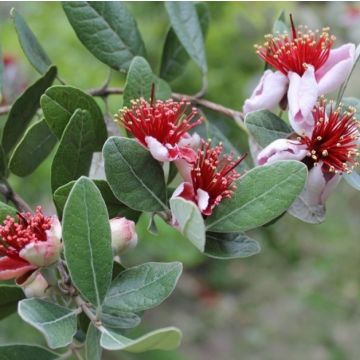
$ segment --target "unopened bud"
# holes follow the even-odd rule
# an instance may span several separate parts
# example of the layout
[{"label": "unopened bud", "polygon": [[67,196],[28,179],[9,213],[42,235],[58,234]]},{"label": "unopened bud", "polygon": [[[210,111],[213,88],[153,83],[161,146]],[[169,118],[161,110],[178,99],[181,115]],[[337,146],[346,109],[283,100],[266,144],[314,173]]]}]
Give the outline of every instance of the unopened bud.
[{"label": "unopened bud", "polygon": [[135,227],[134,221],[129,220],[124,217],[120,218],[114,218],[110,220],[111,233],[112,243],[112,247],[114,254],[119,254],[124,252],[125,250],[134,248],[137,244],[138,238]]},{"label": "unopened bud", "polygon": [[21,288],[22,288],[27,298],[31,298],[35,297],[38,298],[43,297],[46,295],[46,291],[49,286],[49,285],[47,281],[41,273],[37,271],[32,274],[25,282],[21,284]]}]

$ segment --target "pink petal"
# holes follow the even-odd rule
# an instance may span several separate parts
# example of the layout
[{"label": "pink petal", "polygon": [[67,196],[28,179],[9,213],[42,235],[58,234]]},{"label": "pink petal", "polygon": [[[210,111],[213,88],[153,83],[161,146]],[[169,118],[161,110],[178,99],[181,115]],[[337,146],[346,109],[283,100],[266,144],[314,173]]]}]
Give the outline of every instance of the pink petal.
[{"label": "pink petal", "polygon": [[316,77],[318,84],[319,95],[327,94],[328,93],[337,90],[346,79],[350,73],[354,63],[355,59],[355,45],[350,43],[337,48],[330,51],[330,55],[327,61],[321,68],[316,71]]},{"label": "pink petal", "polygon": [[296,160],[301,161],[307,155],[308,151],[304,145],[295,140],[282,139],[278,139],[271,143],[258,154],[257,161],[259,165],[269,164],[279,160]]},{"label": "pink petal", "polygon": [[209,196],[208,192],[205,191],[201,189],[198,189],[197,192],[197,203],[200,210],[202,212],[206,210],[209,204],[209,200],[210,196]]},{"label": "pink petal", "polygon": [[196,132],[191,135],[189,133],[185,133],[178,143],[178,146],[181,147],[189,147],[196,150],[197,149],[200,147],[201,143],[201,138]]},{"label": "pink petal", "polygon": [[190,163],[183,159],[178,159],[174,161],[174,163],[177,168],[180,175],[185,182],[187,182],[191,183],[191,172],[192,166]]},{"label": "pink petal", "polygon": [[178,186],[172,195],[171,199],[172,198],[179,197],[185,198],[183,199],[193,201],[195,202],[195,193],[192,184],[188,182],[183,182]]},{"label": "pink petal", "polygon": [[193,163],[195,162],[197,157],[197,153],[192,148],[188,147],[182,147],[180,148],[179,149],[179,158],[184,160],[189,163]]},{"label": "pink petal", "polygon": [[150,136],[146,136],[145,139],[146,143],[151,154],[155,159],[162,162],[167,161],[169,161],[169,157],[170,158],[168,149],[156,139],[155,138]]},{"label": "pink petal", "polygon": [[8,280],[12,279],[17,278],[27,273],[32,270],[36,269],[37,267],[28,263],[29,262],[25,261],[4,256],[0,258],[0,280]]},{"label": "pink petal", "polygon": [[288,79],[280,71],[274,72],[270,70],[266,70],[259,83],[253,92],[250,98],[245,101],[243,109],[244,113],[246,113],[262,109],[271,109],[278,105],[286,93],[288,85]]},{"label": "pink petal", "polygon": [[311,134],[314,122],[312,115],[312,110],[318,98],[318,89],[313,66],[309,65],[304,74],[300,77],[297,73],[289,72],[289,88],[288,93],[289,115],[289,121],[295,131],[300,134]]}]

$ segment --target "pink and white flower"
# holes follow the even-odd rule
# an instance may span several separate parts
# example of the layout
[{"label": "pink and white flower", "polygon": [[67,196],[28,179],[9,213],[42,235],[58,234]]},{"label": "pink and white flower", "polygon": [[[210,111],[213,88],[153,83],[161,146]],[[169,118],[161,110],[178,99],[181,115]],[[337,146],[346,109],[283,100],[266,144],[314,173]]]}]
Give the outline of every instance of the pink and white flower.
[{"label": "pink and white flower", "polygon": [[244,108],[245,113],[262,109],[271,109],[287,97],[289,109],[289,119],[292,126],[299,134],[310,134],[314,124],[311,112],[319,96],[333,91],[339,88],[349,75],[355,60],[355,45],[350,43],[335,49],[331,49],[336,38],[329,34],[329,28],[324,28],[321,32],[309,30],[305,27],[300,26],[296,29],[291,18],[292,31],[291,35],[286,33],[275,36],[271,35],[266,35],[266,41],[262,46],[256,45],[257,53],[265,62],[274,67],[277,71],[266,70],[260,82],[250,98],[245,101]]},{"label": "pink and white flower", "polygon": [[123,125],[123,127],[128,131],[146,148],[147,148],[155,159],[162,162],[183,159],[190,162],[195,160],[196,154],[191,145],[192,141],[196,141],[197,134],[193,140],[189,131],[201,123],[203,119],[199,114],[196,108],[189,109],[191,105],[187,100],[175,101],[171,100],[154,102],[152,99],[150,103],[142,99],[133,102],[131,109],[126,108],[122,109],[116,119]]},{"label": "pink and white flower", "polygon": [[135,227],[135,222],[127,219],[124,217],[119,218],[114,218],[110,220],[111,233],[112,245],[113,253],[117,255],[121,254],[126,250],[136,247],[138,240],[138,238]]},{"label": "pink and white flower", "polygon": [[326,100],[321,98],[312,111],[312,116],[314,124],[311,134],[308,135],[300,134],[293,136],[289,139],[279,139],[271,143],[258,154],[257,160],[259,165],[269,164],[279,160],[299,160],[306,164],[309,170],[309,174],[307,183],[305,196],[309,205],[319,205],[324,204],[327,198],[341,179],[341,174],[350,172],[358,164],[357,159],[358,155],[358,140],[360,136],[358,123],[354,115],[355,110],[351,108],[344,112],[340,106],[335,110],[331,108],[328,114],[326,112]]},{"label": "pink and white flower", "polygon": [[56,216],[47,217],[43,215],[41,207],[37,207],[35,214],[27,213],[19,213],[16,221],[13,217],[8,216],[0,227],[0,280],[18,279],[21,284],[38,268],[48,266],[56,262],[59,258],[62,247],[61,236],[61,224]]},{"label": "pink and white flower", "polygon": [[232,155],[221,155],[223,148],[222,143],[212,148],[210,141],[206,142],[204,140],[201,147],[198,151],[196,161],[188,164],[188,170],[183,172],[186,176],[183,183],[180,184],[171,197],[181,197],[187,200],[193,201],[199,208],[202,214],[206,216],[211,215],[213,210],[223,199],[231,197],[235,188],[233,182],[241,176],[235,169],[246,156],[240,156],[234,161]]}]

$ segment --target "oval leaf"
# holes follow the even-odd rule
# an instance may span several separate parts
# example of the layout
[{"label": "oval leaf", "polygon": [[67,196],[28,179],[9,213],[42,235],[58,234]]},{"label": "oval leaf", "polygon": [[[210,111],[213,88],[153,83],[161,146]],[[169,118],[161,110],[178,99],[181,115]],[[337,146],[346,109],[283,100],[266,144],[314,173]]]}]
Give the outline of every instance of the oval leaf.
[{"label": "oval leaf", "polygon": [[18,310],[18,314],[23,320],[37,329],[44,335],[50,348],[54,349],[63,347],[70,344],[77,330],[77,315],[76,310],[71,310],[62,306],[39,299],[32,298],[23,300],[19,303]]},{"label": "oval leaf", "polygon": [[10,159],[9,166],[10,169],[15,175],[23,177],[29,175],[43,162],[53,149],[57,141],[57,137],[52,133],[44,119],[43,119],[30,126],[16,147]]},{"label": "oval leaf", "polygon": [[172,350],[177,348],[181,342],[182,334],[180,330],[174,327],[168,327],[151,332],[137,339],[130,339],[106,329],[102,333],[100,342],[102,347],[108,350],[122,350],[134,353],[138,353],[153,350]]},{"label": "oval leaf", "polygon": [[40,74],[44,74],[52,63],[48,56],[25,21],[17,11],[13,8],[10,13],[13,20],[20,44],[22,48],[24,53],[29,61],[33,66]]},{"label": "oval leaf", "polygon": [[133,328],[139,325],[142,319],[136,314],[131,312],[127,312],[117,311],[113,309],[107,309],[105,306],[101,315],[101,320],[103,324],[106,328],[113,329],[128,329]]},{"label": "oval leaf", "polygon": [[287,124],[280,118],[274,114],[267,110],[262,110],[248,113],[245,119],[246,126],[255,140],[261,147],[265,147],[275,140],[282,138],[287,138],[293,131],[291,127]]},{"label": "oval leaf", "polygon": [[284,160],[270,165],[257,167],[251,170],[236,181],[237,188],[230,199],[223,200],[219,206],[215,208],[213,214],[206,220],[207,230],[215,232],[243,232],[263,225],[269,222],[287,210],[304,188],[307,175],[307,170],[305,165],[297,161],[288,161]]},{"label": "oval leaf", "polygon": [[54,360],[59,359],[60,355],[52,352],[44,348],[39,346],[33,345],[13,344],[15,345],[4,345],[0,346],[0,360],[17,360],[21,359],[32,360]]},{"label": "oval leaf", "polygon": [[58,148],[52,163],[51,172],[51,183],[53,192],[61,186],[73,180],[77,179],[82,175],[88,175],[90,168],[94,146],[94,140],[95,136],[89,111],[78,109],[74,113],[65,129]]},{"label": "oval leaf", "polygon": [[93,124],[92,126],[96,137],[95,150],[100,151],[107,137],[107,131],[102,113],[99,107],[93,98],[76,87],[56,85],[49,88],[41,98],[41,106],[46,120],[50,128],[59,140],[60,140],[64,131],[74,112],[78,109],[86,110],[90,113]]},{"label": "oval leaf", "polygon": [[178,197],[170,200],[170,205],[172,213],[178,224],[177,227],[183,235],[189,239],[199,250],[203,252],[205,247],[205,226],[203,218],[197,206],[191,201],[186,200],[182,198]]},{"label": "oval leaf", "polygon": [[93,324],[94,323],[90,323],[87,332],[85,346],[86,360],[101,360],[102,356],[102,349],[100,345],[100,341],[101,333]]},{"label": "oval leaf", "polygon": [[214,233],[208,232],[206,235],[206,242],[205,253],[207,256],[219,259],[226,259],[243,258],[251,256],[256,254],[260,252],[261,248],[258,242],[248,237],[245,233],[231,234]]},{"label": "oval leaf", "polygon": [[[175,31],[171,27],[167,34],[163,50],[162,56],[160,73],[160,77],[168,81],[172,81],[183,73],[189,58],[188,54],[176,35]],[[210,20],[210,14],[209,9],[207,4],[203,2],[198,2],[200,3],[195,3],[195,6],[201,29],[204,39],[205,39],[207,32]]]},{"label": "oval leaf", "polygon": [[47,88],[51,85],[55,78],[57,73],[56,67],[50,67],[46,74],[25,90],[25,92],[17,98],[10,111],[6,122],[4,128],[2,136],[2,143],[5,153],[9,153],[26,130],[26,128],[30,122],[40,106],[40,98]]},{"label": "oval leaf", "polygon": [[103,151],[105,163],[105,171],[107,180],[115,196],[122,202],[133,209],[141,211],[159,211],[167,209],[166,202],[166,188],[164,174],[160,163],[155,160],[148,151],[135,140],[121,137],[111,137],[106,141]]},{"label": "oval leaf", "polygon": [[136,312],[146,310],[155,307],[165,300],[173,291],[180,276],[182,271],[182,264],[178,262],[168,263],[157,263],[151,262],[134,267],[129,268],[122,272],[114,279],[104,302],[105,307],[119,311],[132,312]]},{"label": "oval leaf", "polygon": [[17,303],[24,298],[24,294],[22,289],[19,287],[14,285],[6,284],[0,284],[0,319],[2,319],[14,312],[16,311],[17,307]]},{"label": "oval leaf", "polygon": [[182,45],[190,56],[198,65],[201,69],[203,73],[207,73],[207,65],[204,44],[204,40],[199,20],[194,4],[191,2],[181,2],[176,1],[172,2],[165,2],[165,6],[170,19],[171,25]]},{"label": "oval leaf", "polygon": [[72,280],[81,294],[93,304],[99,307],[102,303],[111,281],[112,273],[112,255],[110,226],[106,206],[101,196],[100,192],[93,182],[89,179],[82,177],[75,184],[71,191],[65,206],[63,221],[63,236],[65,251],[65,256]]},{"label": "oval leaf", "polygon": [[122,2],[96,2],[78,1],[74,2],[66,1],[62,5],[69,21],[79,39],[90,52],[101,61],[116,70],[127,70],[133,57],[137,55],[145,55],[145,51],[144,44],[134,19]]}]

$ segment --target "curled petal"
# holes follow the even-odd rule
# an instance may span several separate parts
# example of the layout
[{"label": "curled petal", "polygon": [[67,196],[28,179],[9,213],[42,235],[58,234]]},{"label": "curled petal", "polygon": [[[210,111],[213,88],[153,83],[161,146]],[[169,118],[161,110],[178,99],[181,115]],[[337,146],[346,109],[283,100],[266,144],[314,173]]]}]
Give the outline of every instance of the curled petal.
[{"label": "curled petal", "polygon": [[278,105],[286,93],[288,85],[288,78],[279,71],[273,72],[270,70],[266,70],[259,83],[253,92],[250,98],[245,101],[243,109],[244,113],[246,113],[262,109],[271,109]]},{"label": "curled petal", "polygon": [[297,73],[291,72],[288,73],[289,81],[288,99],[289,109],[289,121],[295,131],[300,134],[311,134],[314,123],[312,115],[312,110],[318,98],[318,87],[315,76],[313,66],[308,65],[307,69],[301,77]]},{"label": "curled petal", "polygon": [[114,218],[110,220],[111,235],[112,243],[112,247],[114,254],[121,254],[126,250],[134,248],[137,244],[138,238],[135,227],[135,222],[127,219],[124,217],[119,218]]},{"label": "curled petal", "polygon": [[0,258],[0,281],[14,279],[20,277],[29,272],[36,269],[38,267],[28,263],[28,262],[20,259],[16,259],[8,257],[9,256],[5,256]]},{"label": "curled petal", "polygon": [[[201,189],[197,189],[197,204],[201,212],[205,213],[205,212],[209,205],[209,200],[210,198],[209,193]],[[210,215],[211,213],[211,208],[210,210]],[[206,215],[208,215],[207,213]]]},{"label": "curled petal", "polygon": [[307,151],[306,146],[295,140],[283,139],[278,139],[271,143],[258,154],[257,161],[259,165],[269,164],[279,160],[296,160],[301,161],[307,155]]},{"label": "curled petal", "polygon": [[189,147],[196,150],[197,149],[200,147],[201,143],[201,138],[196,132],[191,135],[188,133],[185,134],[181,139],[178,144],[179,147]]},{"label": "curled petal", "polygon": [[172,198],[179,197],[181,197],[185,199],[186,200],[195,201],[195,194],[194,189],[192,184],[188,182],[183,182],[176,188],[172,196]]},{"label": "curled petal", "polygon": [[350,73],[354,63],[355,59],[355,45],[350,43],[341,46],[341,47],[331,50],[329,57],[325,64],[321,68],[317,70],[315,75],[318,83],[318,90],[320,95],[326,94],[333,91],[337,90],[346,79]]},{"label": "curled petal", "polygon": [[31,275],[23,282],[18,282],[17,280],[17,283],[23,290],[27,298],[31,298],[35,297],[40,298],[45,296],[46,294],[46,290],[48,289],[49,285],[47,281],[42,274],[38,271],[31,273]]},{"label": "curled petal", "polygon": [[169,151],[166,146],[165,146],[158,141],[158,140],[153,137],[149,136],[148,135],[145,139],[146,143],[151,154],[155,159],[162,162],[170,160],[170,156]]}]

